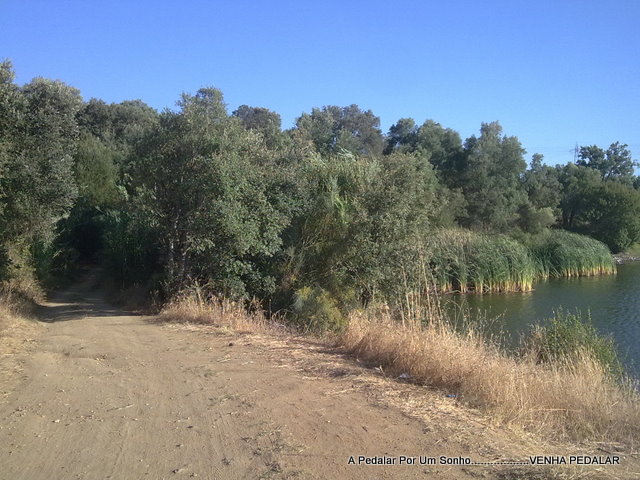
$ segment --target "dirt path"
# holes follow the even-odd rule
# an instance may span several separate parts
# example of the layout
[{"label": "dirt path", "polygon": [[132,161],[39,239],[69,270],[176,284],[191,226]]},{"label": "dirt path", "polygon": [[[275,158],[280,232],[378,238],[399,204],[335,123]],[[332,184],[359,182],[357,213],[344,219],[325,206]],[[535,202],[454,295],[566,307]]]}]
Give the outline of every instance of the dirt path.
[{"label": "dirt path", "polygon": [[[185,478],[236,479],[495,478],[525,478],[514,473],[514,467],[416,465],[412,466],[349,466],[350,455],[409,457],[469,456],[475,461],[517,461],[544,451],[523,443],[523,438],[491,427],[484,419],[456,406],[455,400],[411,386],[402,385],[310,341],[250,335],[222,334],[214,329],[156,325],[143,316],[132,316],[110,306],[87,286],[74,288],[43,308],[43,318],[48,320],[35,350],[23,358],[24,374],[0,404],[0,478],[8,480]],[[541,471],[528,468],[526,478],[540,478]]]}]

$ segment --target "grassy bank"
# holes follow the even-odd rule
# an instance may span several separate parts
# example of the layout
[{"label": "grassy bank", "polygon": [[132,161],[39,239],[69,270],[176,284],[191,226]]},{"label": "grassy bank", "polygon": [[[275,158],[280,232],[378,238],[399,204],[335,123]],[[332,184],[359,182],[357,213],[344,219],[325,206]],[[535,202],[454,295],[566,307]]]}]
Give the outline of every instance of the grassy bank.
[{"label": "grassy bank", "polygon": [[29,307],[19,299],[6,295],[6,292],[0,292],[0,348],[4,349],[4,343],[7,338],[11,337],[13,331],[26,323],[29,323],[31,314]]},{"label": "grassy bank", "polygon": [[[396,315],[390,308],[385,307],[352,313],[344,332],[326,341],[337,343],[356,357],[395,375],[407,374],[413,382],[433,387],[455,396],[463,403],[482,410],[504,424],[521,426],[551,438],[613,442],[631,445],[640,434],[640,398],[611,374],[583,343],[574,349],[575,355],[567,355],[556,361],[540,362],[532,347],[516,356],[506,354],[496,345],[471,328],[457,329],[441,315],[436,300],[414,297],[412,304]],[[214,298],[204,299],[192,293],[180,297],[165,308],[159,318],[164,321],[200,323],[213,325],[224,330],[266,333],[287,331],[278,319],[269,319],[257,311],[247,312],[241,304]]]},{"label": "grassy bank", "polygon": [[640,256],[640,243],[636,243],[625,250],[625,253],[636,256]]},{"label": "grassy bank", "polygon": [[[580,235],[558,231],[549,231],[525,245],[505,235],[491,235],[456,229],[438,231],[425,241],[425,256],[415,279],[405,279],[406,295],[394,308],[374,302],[366,311],[341,312],[350,319],[333,341],[357,357],[398,375],[407,374],[414,382],[443,390],[469,405],[485,411],[502,423],[517,425],[555,437],[579,440],[612,441],[631,444],[640,433],[640,400],[621,378],[613,346],[572,315],[560,316],[546,328],[536,329],[518,354],[508,354],[463,318],[464,329],[452,324],[442,313],[437,296],[427,293],[455,291],[483,293],[532,290],[534,281],[545,277],[606,274],[616,272],[612,257],[605,244]],[[268,318],[254,305],[247,310],[243,304],[204,294],[203,290],[196,287],[177,297],[162,310],[159,320],[208,324],[224,329],[267,333],[292,331],[282,319]],[[312,312],[306,312],[303,322],[314,323]]]},{"label": "grassy bank", "polygon": [[615,263],[607,246],[597,240],[570,232],[554,230],[546,232],[532,240],[529,247],[505,235],[495,234],[486,234],[460,229],[449,229],[437,232],[426,239],[426,255],[430,272],[437,291],[442,292],[458,291],[464,293],[524,292],[532,290],[536,280],[552,277],[568,277],[602,275],[615,273]]},{"label": "grassy bank", "polygon": [[7,334],[5,333],[17,324],[27,322],[31,323],[37,308],[37,301],[44,299],[44,294],[35,281],[29,280],[17,280],[10,282],[0,282],[0,339]]},{"label": "grassy bank", "polygon": [[551,437],[559,436],[573,440],[616,442],[632,445],[640,435],[640,399],[636,393],[613,377],[608,369],[587,349],[577,349],[575,354],[554,362],[540,363],[536,356],[526,353],[516,356],[507,355],[477,332],[469,329],[462,333],[445,320],[436,316],[426,323],[417,318],[399,323],[387,309],[375,312],[354,313],[340,340],[342,346],[359,358],[384,368],[395,375],[406,374],[415,382],[437,388],[456,396],[463,402],[487,412],[503,423],[519,425]]},{"label": "grassy bank", "polygon": [[179,295],[162,309],[158,317],[159,321],[178,323],[190,323],[212,325],[224,329],[228,329],[238,332],[269,332],[274,331],[278,328],[285,328],[282,324],[278,323],[275,318],[267,318],[259,309],[248,310],[243,303],[234,301],[224,298],[212,296],[203,296],[198,289],[193,289]]}]

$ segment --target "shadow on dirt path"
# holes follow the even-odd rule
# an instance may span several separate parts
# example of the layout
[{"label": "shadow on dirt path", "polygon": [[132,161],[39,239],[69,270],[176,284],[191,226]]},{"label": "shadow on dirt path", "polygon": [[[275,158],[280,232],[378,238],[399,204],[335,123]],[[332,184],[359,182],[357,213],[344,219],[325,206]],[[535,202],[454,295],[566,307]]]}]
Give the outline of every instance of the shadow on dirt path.
[{"label": "shadow on dirt path", "polygon": [[[79,281],[67,289],[51,294],[48,300],[41,305],[38,311],[38,316],[41,321],[50,323],[73,320],[78,320],[88,317],[96,318],[118,316],[124,313],[122,309],[109,304],[104,300],[104,294],[100,288],[100,284],[102,273],[101,269],[93,267],[84,269]],[[137,316],[132,312],[125,312],[129,316]]]}]

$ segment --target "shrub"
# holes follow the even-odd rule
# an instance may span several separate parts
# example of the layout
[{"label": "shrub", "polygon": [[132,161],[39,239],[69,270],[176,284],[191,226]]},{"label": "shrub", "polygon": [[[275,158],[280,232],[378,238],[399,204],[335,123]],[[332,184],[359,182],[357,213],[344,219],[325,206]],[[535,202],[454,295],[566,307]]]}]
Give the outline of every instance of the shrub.
[{"label": "shrub", "polygon": [[540,363],[564,363],[586,353],[593,358],[608,372],[617,377],[622,376],[623,368],[618,356],[613,340],[608,337],[601,336],[590,322],[590,315],[585,322],[579,311],[572,313],[566,312],[560,309],[545,324],[534,326],[528,338],[524,339],[524,350]]},{"label": "shrub", "polygon": [[243,302],[238,302],[225,298],[206,293],[207,288],[196,284],[190,288],[182,291],[174,296],[162,309],[158,318],[160,321],[176,323],[189,323],[209,325],[221,328],[228,328],[238,332],[251,332],[268,331],[268,322],[263,312],[254,304],[250,310]]},{"label": "shrub", "polygon": [[326,331],[335,331],[339,330],[344,326],[346,322],[344,317],[338,306],[337,301],[333,298],[329,292],[319,287],[310,287],[306,286],[295,291],[291,319],[296,325],[304,330],[319,333]]}]

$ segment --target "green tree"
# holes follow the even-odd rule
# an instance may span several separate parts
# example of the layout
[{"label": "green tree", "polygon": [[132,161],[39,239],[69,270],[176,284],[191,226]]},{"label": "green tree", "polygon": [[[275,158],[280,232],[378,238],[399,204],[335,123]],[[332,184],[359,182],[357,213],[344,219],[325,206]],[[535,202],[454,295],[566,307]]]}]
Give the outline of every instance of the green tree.
[{"label": "green tree", "polygon": [[461,220],[464,225],[469,227],[502,231],[508,231],[518,219],[518,210],[527,201],[520,179],[526,168],[526,163],[523,157],[525,152],[517,138],[503,135],[502,128],[497,122],[482,124],[480,136],[467,139],[464,146],[464,154],[460,170],[460,183],[467,205],[466,215]]},{"label": "green tree", "polygon": [[305,113],[296,120],[296,133],[315,147],[316,151],[323,155],[335,153],[346,150],[358,155],[375,156],[382,154],[384,140],[380,128],[380,119],[369,110],[363,111],[356,104],[346,107],[326,106],[321,109],[314,108],[310,114]]},{"label": "green tree", "polygon": [[607,244],[614,253],[624,250],[640,240],[640,192],[620,182],[606,181],[593,191],[589,210],[585,216],[585,229],[588,234]]},{"label": "green tree", "polygon": [[127,158],[134,144],[142,138],[146,132],[155,126],[158,121],[158,113],[153,109],[140,100],[124,101],[120,103],[108,104],[101,100],[93,99],[86,103],[78,114],[78,121],[81,131],[97,138],[106,146],[118,154],[113,160],[119,165]]},{"label": "green tree", "polygon": [[240,119],[245,128],[253,130],[262,134],[264,138],[267,148],[276,148],[281,145],[283,138],[281,127],[281,118],[279,114],[262,107],[251,107],[246,105],[242,105],[231,114]]},{"label": "green tree", "polygon": [[173,293],[193,277],[212,282],[223,292],[234,295],[243,295],[249,289],[255,292],[268,290],[274,280],[261,276],[256,267],[256,258],[272,256],[280,244],[279,234],[286,220],[269,202],[260,157],[265,152],[261,136],[245,129],[237,118],[228,117],[221,91],[211,88],[199,90],[195,95],[184,94],[178,104],[179,112],[166,111],[161,115],[160,123],[139,146],[136,155],[137,172],[136,176],[141,207],[157,230],[162,241],[161,262],[164,267],[169,291]]},{"label": "green tree", "polygon": [[570,230],[589,235],[607,244],[611,250],[615,252],[623,250],[632,244],[640,240],[640,192],[628,184],[613,179],[603,180],[601,174],[597,169],[579,165],[569,164],[563,167],[558,167],[559,173],[559,179],[562,185],[562,197],[561,204],[563,227]]},{"label": "green tree", "polygon": [[58,233],[56,243],[63,250],[73,249],[83,261],[96,261],[104,245],[104,240],[107,211],[126,208],[125,201],[127,197],[124,187],[121,183],[119,164],[122,154],[99,138],[85,131],[81,134],[75,158],[75,178],[78,189],[78,196],[68,216],[62,219],[57,226]]},{"label": "green tree", "polygon": [[531,233],[540,233],[546,228],[554,224],[560,216],[560,204],[562,196],[562,187],[558,178],[558,169],[543,164],[543,156],[539,154],[534,154],[529,168],[522,177],[522,184],[526,192],[528,201],[519,208],[519,225],[524,232]]},{"label": "green tree", "polygon": [[355,217],[349,236],[351,243],[346,263],[347,269],[353,277],[352,284],[357,286],[358,292],[363,299],[378,297],[388,300],[396,299],[405,286],[397,280],[419,269],[422,241],[425,234],[441,223],[447,212],[455,208],[456,198],[443,193],[435,172],[426,155],[394,153],[379,159],[377,173],[362,199],[362,212]]},{"label": "green tree", "polygon": [[[19,89],[6,80],[2,86],[2,101],[10,106],[4,113],[1,149],[4,167],[0,188],[3,204],[1,225],[6,238],[50,237],[54,225],[70,208],[77,194],[73,172],[73,156],[75,152],[78,132],[75,116],[81,106],[82,101],[78,91],[60,82],[37,78]],[[5,73],[5,78],[12,78]]]},{"label": "green tree", "polygon": [[395,151],[408,151],[413,152],[416,148],[417,134],[418,128],[413,118],[401,118],[398,122],[390,127],[389,131],[386,138],[386,145],[384,151],[385,154],[389,154]]},{"label": "green tree", "polygon": [[561,167],[557,167],[558,171],[558,178],[562,186],[562,196],[560,204],[563,228],[570,230],[579,231],[583,228],[586,217],[592,206],[592,202],[596,192],[600,187],[602,183],[602,178],[598,171],[594,169],[570,163]]},{"label": "green tree", "polygon": [[592,168],[600,172],[603,180],[619,180],[628,183],[632,183],[634,175],[634,167],[638,167],[638,163],[631,158],[631,154],[627,147],[628,145],[616,142],[611,144],[606,151],[596,145],[580,147],[578,165]]},{"label": "green tree", "polygon": [[463,158],[463,149],[462,142],[458,133],[454,130],[442,127],[440,124],[432,120],[427,120],[418,130],[416,136],[416,144],[419,151],[428,155],[431,163],[445,185],[450,188],[459,188],[462,186],[459,182]]},{"label": "green tree", "polygon": [[349,153],[325,157],[316,156],[303,166],[301,171],[307,181],[305,209],[293,220],[294,231],[285,244],[284,288],[293,291],[309,288],[297,301],[313,292],[315,301],[327,293],[340,308],[348,308],[375,296],[388,297],[399,288],[398,280],[406,269],[412,268],[417,264],[420,239],[447,205],[437,199],[438,181],[430,164],[424,156],[396,153],[379,158],[357,157]]},{"label": "green tree", "polygon": [[400,120],[390,128],[387,138],[386,154],[393,152],[416,153],[427,157],[435,169],[439,177],[448,188],[460,188],[460,171],[463,158],[463,146],[459,134],[454,130],[446,128],[432,120],[428,120],[418,127],[412,118],[405,118]]},{"label": "green tree", "polygon": [[561,198],[561,189],[562,187],[558,178],[558,169],[543,164],[543,155],[539,154],[534,154],[531,163],[530,168],[523,174],[522,181],[530,202],[536,209],[549,208],[556,210],[559,206]]},{"label": "green tree", "polygon": [[93,135],[85,134],[80,137],[75,158],[75,176],[79,191],[79,198],[87,205],[103,207],[114,205],[122,198],[123,193],[119,186],[119,175],[117,162],[119,157],[118,152],[106,145]]},{"label": "green tree", "polygon": [[[75,152],[78,132],[76,115],[83,102],[78,91],[60,82],[37,78],[22,87],[15,85],[12,64],[6,60],[0,64],[0,271],[0,276],[5,277],[21,272],[26,275],[34,269],[36,273],[45,272],[56,254],[52,247],[56,222],[67,214],[72,205],[77,193],[73,172],[73,156]],[[11,264],[15,265],[16,269],[10,269]]]}]

